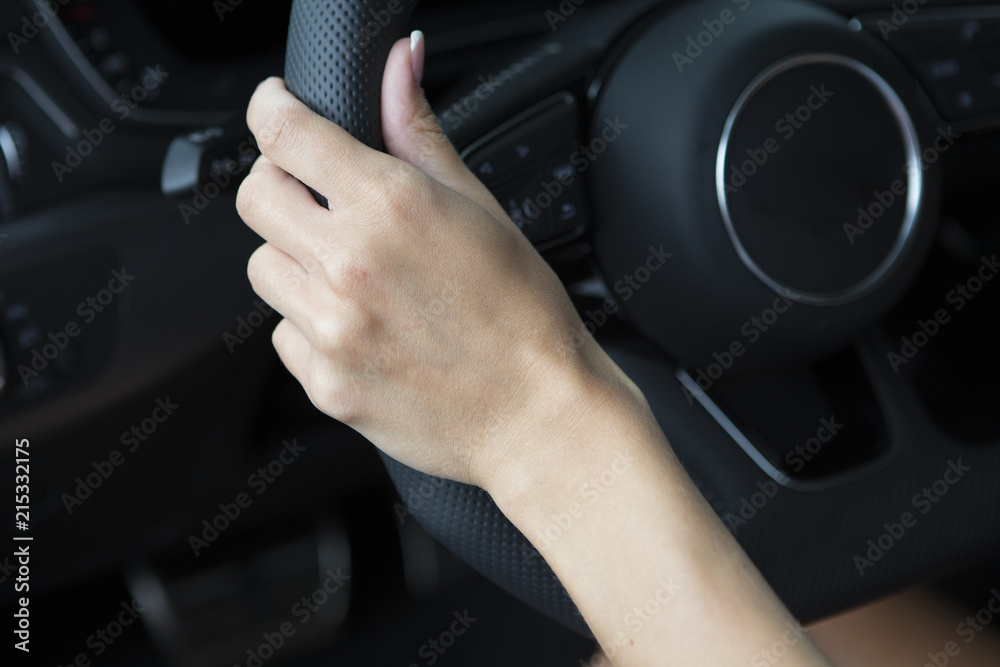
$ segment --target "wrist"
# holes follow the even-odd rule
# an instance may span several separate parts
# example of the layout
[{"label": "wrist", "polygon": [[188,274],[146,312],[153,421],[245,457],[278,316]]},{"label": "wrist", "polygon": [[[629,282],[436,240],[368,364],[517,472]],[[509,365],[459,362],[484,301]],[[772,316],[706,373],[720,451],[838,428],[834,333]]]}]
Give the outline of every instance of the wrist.
[{"label": "wrist", "polygon": [[667,448],[666,442],[642,393],[595,344],[598,353],[585,363],[563,363],[547,372],[538,394],[511,429],[505,430],[503,442],[494,447],[494,458],[483,467],[479,484],[489,492],[502,511],[532,540],[532,527],[553,513],[571,509],[575,503],[585,503],[592,494],[612,485],[653,450]]}]

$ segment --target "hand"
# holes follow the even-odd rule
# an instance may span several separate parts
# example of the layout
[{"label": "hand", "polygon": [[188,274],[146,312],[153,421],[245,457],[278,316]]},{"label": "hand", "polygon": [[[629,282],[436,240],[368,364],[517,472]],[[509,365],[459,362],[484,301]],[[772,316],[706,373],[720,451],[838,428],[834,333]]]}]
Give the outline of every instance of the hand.
[{"label": "hand", "polygon": [[[684,472],[641,395],[586,332],[559,281],[487,191],[463,165],[443,134],[418,86],[420,50],[411,63],[408,40],[400,40],[390,52],[383,82],[382,130],[389,155],[371,150],[299,103],[276,78],[264,81],[252,98],[247,119],[263,153],[239,191],[238,208],[245,221],[267,241],[250,259],[248,272],[255,290],[285,317],[272,337],[279,355],[319,409],[355,428],[389,455],[421,471],[483,486],[523,534],[538,537],[535,544],[572,596],[600,642],[619,665],[688,664],[745,664],[790,627],[791,617]],[[788,649],[783,665],[829,665],[806,638]],[[581,492],[610,469],[629,478],[601,487],[600,502],[587,503]],[[662,600],[668,581],[670,598],[636,630],[627,621],[641,605]],[[553,516],[569,512],[575,517],[555,539],[547,537]],[[318,206],[302,182],[329,198],[331,211]]]},{"label": "hand", "polygon": [[[275,78],[264,81],[250,100],[247,119],[263,153],[240,188],[237,207],[245,222],[267,241],[251,257],[247,271],[255,291],[284,316],[272,338],[280,357],[321,411],[355,428],[393,458],[427,473],[486,486],[499,463],[529,455],[566,422],[581,420],[591,395],[611,378],[626,382],[585,330],[558,279],[475,176],[468,171],[441,130],[419,86],[420,44],[411,65],[410,39],[397,41],[389,56],[384,75],[382,119],[387,155],[366,147],[336,125],[309,111]],[[303,182],[328,198],[330,211],[316,204]]]}]

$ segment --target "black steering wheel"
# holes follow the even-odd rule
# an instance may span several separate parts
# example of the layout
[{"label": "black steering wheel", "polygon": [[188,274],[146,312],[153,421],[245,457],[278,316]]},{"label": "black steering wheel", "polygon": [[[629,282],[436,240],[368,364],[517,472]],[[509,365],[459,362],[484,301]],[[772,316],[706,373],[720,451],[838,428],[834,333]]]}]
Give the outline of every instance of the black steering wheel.
[{"label": "black steering wheel", "polygon": [[[367,145],[381,149],[381,88],[383,69],[392,45],[402,34],[415,2],[396,3],[403,11],[392,14],[380,0],[296,0],[293,6],[289,31],[285,76],[287,88],[317,113],[329,118]],[[432,535],[494,582],[541,611],[583,633],[590,632],[562,585],[524,536],[505,517],[483,489],[427,475],[381,455],[407,509]]]},{"label": "black steering wheel", "polygon": [[[611,355],[643,390],[687,471],[794,613],[810,620],[968,561],[999,542],[983,525],[1000,525],[1000,503],[987,471],[1000,463],[995,447],[970,452],[961,440],[936,428],[911,388],[884,357],[893,347],[877,323],[911,286],[929,250],[936,222],[941,177],[932,164],[956,142],[896,53],[859,23],[799,0],[705,0],[677,5],[638,0],[578,16],[559,14],[553,32],[496,77],[497,83],[475,85],[438,116],[446,130],[484,180],[492,177],[524,131],[545,135],[548,128],[580,127],[565,147],[575,150],[569,164],[536,162],[535,184],[563,184],[551,202],[585,180],[572,209],[533,198],[552,230],[569,212],[586,207],[587,224],[573,229],[591,251],[604,287],[591,285],[585,320]],[[288,88],[314,110],[379,149],[381,73],[390,47],[403,33],[415,2],[294,0],[285,75]],[[581,634],[590,632],[565,590],[534,548],[481,489],[426,475],[383,457],[407,510],[436,538],[492,581]],[[948,500],[983,512],[974,524],[941,510],[921,518],[906,547],[888,551],[903,538],[893,530],[912,493],[939,477],[958,456],[971,467]],[[512,218],[531,213],[512,193]],[[614,318],[627,326],[603,326]]]}]

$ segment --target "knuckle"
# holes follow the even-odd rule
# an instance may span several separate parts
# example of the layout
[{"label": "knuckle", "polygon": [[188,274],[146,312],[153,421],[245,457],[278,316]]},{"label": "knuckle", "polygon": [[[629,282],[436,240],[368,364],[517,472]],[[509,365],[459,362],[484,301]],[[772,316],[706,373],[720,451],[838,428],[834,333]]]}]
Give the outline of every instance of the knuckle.
[{"label": "knuckle", "polygon": [[323,265],[328,283],[339,295],[347,297],[355,297],[365,289],[371,278],[371,270],[365,261],[355,256],[343,256],[330,259]]},{"label": "knuckle", "polygon": [[391,225],[409,222],[417,208],[416,204],[425,196],[425,191],[429,189],[427,184],[421,179],[421,175],[405,169],[389,170],[379,179],[370,184],[366,199],[369,204],[368,214],[379,225]]},{"label": "knuckle", "polygon": [[317,348],[324,356],[339,358],[348,352],[352,338],[351,333],[344,319],[327,315],[316,317],[312,323],[314,343]]},{"label": "knuckle", "polygon": [[346,424],[357,423],[364,415],[361,402],[356,389],[352,384],[341,379],[327,378],[322,384],[322,389],[319,390],[320,395],[316,397],[323,411],[334,418]]},{"label": "knuckle", "polygon": [[251,172],[243,181],[240,186],[237,193],[236,204],[237,212],[241,217],[246,218],[250,216],[254,209],[255,203],[259,201],[260,195],[259,190],[261,186],[259,173]]},{"label": "knuckle", "polygon": [[272,109],[264,120],[260,134],[257,138],[259,147],[265,154],[269,152],[281,152],[294,143],[297,129],[301,123],[301,109],[298,105],[288,102],[284,102]]},{"label": "knuckle", "polygon": [[280,354],[285,347],[285,343],[288,334],[287,329],[289,325],[288,321],[284,318],[280,320],[271,333],[271,339],[272,345]]},{"label": "knuckle", "polygon": [[424,141],[421,145],[421,155],[428,158],[448,153],[453,153],[457,156],[453,145],[434,114],[425,114],[415,120],[416,130],[420,136],[424,137]]},{"label": "knuckle", "polygon": [[263,279],[266,274],[264,244],[252,253],[247,263],[247,276],[251,284],[256,287],[262,284]]}]

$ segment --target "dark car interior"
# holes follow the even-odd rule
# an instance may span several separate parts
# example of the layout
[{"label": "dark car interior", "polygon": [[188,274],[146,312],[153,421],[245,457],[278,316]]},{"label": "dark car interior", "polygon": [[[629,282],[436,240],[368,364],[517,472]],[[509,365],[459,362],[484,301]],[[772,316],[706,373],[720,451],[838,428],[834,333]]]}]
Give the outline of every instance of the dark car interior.
[{"label": "dark car interior", "polygon": [[9,0],[0,6],[0,452],[8,540],[0,550],[0,600],[13,637],[3,664],[216,666],[307,665],[584,665],[596,648],[587,626],[551,571],[482,490],[424,475],[384,458],[356,432],[320,413],[276,357],[269,334],[281,317],[249,288],[245,263],[261,240],[242,223],[234,207],[237,188],[259,152],[243,118],[249,98],[263,77],[285,75],[293,94],[374,146],[381,64],[339,54],[368,54],[419,27],[428,39],[423,85],[447,137],[563,281],[587,329],[644,392],[675,452],[707,500],[797,618],[810,623],[915,585],[928,585],[975,611],[1000,583],[1000,277],[1000,6],[973,2],[857,0],[561,0],[328,2],[292,0]]}]

